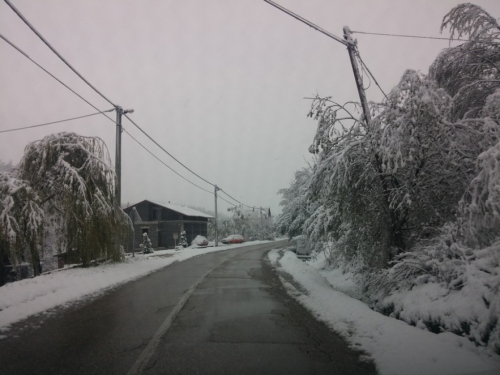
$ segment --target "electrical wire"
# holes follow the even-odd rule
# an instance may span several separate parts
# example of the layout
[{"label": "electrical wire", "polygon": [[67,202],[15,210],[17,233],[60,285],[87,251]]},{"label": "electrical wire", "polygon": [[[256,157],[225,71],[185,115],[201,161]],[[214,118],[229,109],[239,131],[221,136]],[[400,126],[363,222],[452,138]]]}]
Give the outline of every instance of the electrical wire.
[{"label": "electrical wire", "polygon": [[342,44],[347,46],[348,44],[346,41],[339,37],[325,30],[311,22],[296,14],[276,3],[270,0],[263,0],[267,3],[286,13],[296,19],[302,22],[316,30],[333,39]]},{"label": "electrical wire", "polygon": [[237,207],[237,205],[235,205],[235,204],[228,201],[222,197],[218,196],[218,198],[233,206],[233,207]]},{"label": "electrical wire", "polygon": [[[0,38],[1,38],[20,53],[45,72],[69,90],[74,94],[98,111],[97,113],[90,115],[83,116],[71,119],[58,121],[54,123],[71,120],[84,117],[88,117],[97,114],[102,114],[112,122],[116,124],[114,120],[103,113],[107,112],[114,111],[114,109],[103,111],[99,110],[98,108],[88,101],[51,73],[35,61],[28,56],[30,55],[27,54],[18,47],[4,36],[0,34]],[[143,145],[128,132],[124,129],[123,129],[130,137],[148,152],[157,159],[168,168],[181,177],[193,185],[213,195],[213,193],[199,186],[188,180],[174,170],[158,158],[153,154]],[[0,131],[0,133],[28,128],[31,127],[25,127],[25,128],[5,130],[6,131]],[[32,126],[32,127],[48,125],[53,123],[49,123]]]},{"label": "electrical wire", "polygon": [[39,127],[65,122],[74,120],[93,116],[107,112],[110,112],[115,110],[114,108],[109,110],[103,111],[99,111],[99,112],[81,116],[62,120],[47,123],[29,126],[19,128],[15,128],[6,130],[0,130],[0,133],[3,133],[15,131]]},{"label": "electrical wire", "polygon": [[15,49],[33,63],[39,68],[58,82],[75,95],[92,107],[101,113],[112,122],[116,124],[115,120],[114,120],[108,116],[102,111],[83,97],[54,75],[39,64],[23,51],[13,43],[0,33],[0,38],[2,39]]},{"label": "electrical wire", "polygon": [[387,100],[389,101],[389,98],[381,87],[376,79],[364,62],[361,57],[359,53],[359,51],[356,47],[355,52],[355,53],[363,69],[365,69],[378,87]]},{"label": "electrical wire", "polygon": [[[254,206],[250,206],[243,203],[229,195],[228,193],[221,189],[218,191],[220,191],[230,198],[231,199],[237,202],[241,205],[246,207],[254,209],[259,207]],[[262,208],[266,208],[267,209],[271,207],[260,207]]]},{"label": "electrical wire", "polygon": [[124,116],[143,133],[148,138],[154,143],[162,150],[173,159],[182,166],[196,176],[205,182],[214,187],[215,187],[215,185],[199,175],[185,165],[176,158],[158,143],[135,122],[129,117],[125,114]]},{"label": "electrical wire", "polygon": [[124,128],[123,131],[132,139],[151,155],[161,163],[177,175],[194,186],[202,190],[211,194],[213,194],[213,192],[203,188],[197,185],[180,174],[168,165],[155,155],[145,146],[134,137],[127,131]]},{"label": "electrical wire", "polygon": [[351,29],[351,33],[363,34],[370,35],[384,36],[401,37],[408,38],[427,39],[442,40],[455,41],[459,41],[475,43],[498,44],[500,44],[500,43],[489,41],[478,41],[462,39],[458,38],[456,39],[452,38],[438,37],[418,36],[412,35],[392,34],[388,33],[376,33],[370,32],[356,31],[352,31]]},{"label": "electrical wire", "polygon": [[[96,92],[113,106],[117,106],[92,85],[74,68],[70,65],[29,22],[9,0],[4,0],[11,8],[26,24],[66,65]],[[101,113],[115,124],[115,121],[103,113],[109,111],[101,111],[96,107],[47,70],[31,58],[23,51],[1,34],[0,37],[15,49],[56,80],[88,104]],[[199,175],[182,163],[145,132],[141,127],[125,114],[124,116],[155,144],[168,155],[178,163],[190,172],[205,182],[214,187],[215,185]],[[203,190],[213,194],[212,192],[202,188],[186,179],[160,160],[155,155],[150,153],[156,158],[181,177],[187,181]],[[237,202],[251,208],[253,207],[246,205],[231,197],[225,192],[224,193]],[[127,132],[126,133],[130,136],[149,152],[148,150]],[[234,204],[222,198],[221,199],[234,206]]]},{"label": "electrical wire", "polygon": [[[361,67],[361,81],[363,85],[363,89],[366,90],[367,90],[371,87],[372,81],[372,80],[369,73],[368,74],[367,70],[362,63],[358,55],[355,54],[355,56],[359,63]],[[364,78],[365,74],[367,75],[368,79],[368,86],[365,87],[364,84]]]},{"label": "electrical wire", "polygon": [[[116,124],[115,121],[105,114],[105,112],[109,112],[115,109],[104,111],[102,111],[95,106],[54,75],[39,64],[21,49],[0,33],[0,37],[12,47],[24,56],[39,68],[58,82],[75,95],[99,112],[94,114],[102,114],[109,120],[114,124]],[[178,173],[158,158],[153,154],[143,145],[128,132],[124,129],[123,129],[129,136],[148,152],[175,173],[193,185],[213,195],[213,192],[207,190],[195,184]],[[234,203],[229,202],[220,196],[219,198],[231,205],[236,206]],[[47,123],[33,126],[33,127],[38,126],[48,125],[52,123]],[[8,130],[2,131],[0,133],[5,132],[16,130],[17,129],[12,129]],[[134,123],[129,117],[125,115],[132,123]],[[91,115],[89,115],[81,117],[87,117]],[[151,139],[149,135],[146,136]],[[166,153],[172,157],[168,152]],[[67,120],[61,120],[62,122]],[[160,145],[159,147],[163,149]]]},{"label": "electrical wire", "polygon": [[[124,116],[144,134],[148,138],[154,143],[163,151],[178,163],[190,172],[205,182],[214,187],[216,187],[216,185],[210,182],[199,175],[186,166],[176,158],[158,143],[135,122],[129,117],[125,114]],[[231,199],[232,199],[236,202],[247,207],[253,208],[253,206],[249,206],[237,200],[228,194],[222,189],[219,188],[217,189],[227,195]],[[176,172],[168,166],[166,166],[187,181],[203,190],[208,192],[208,190],[202,188],[188,180]],[[236,205],[226,200],[219,196],[219,198],[234,206]],[[149,152],[156,158],[150,151],[146,149]],[[161,160],[157,158],[160,161],[164,164]],[[136,140],[139,144],[141,143]],[[140,145],[145,148],[142,144]],[[131,135],[128,132],[126,133]],[[213,194],[212,192],[209,193]]]},{"label": "electrical wire", "polygon": [[8,0],[4,0],[7,4],[24,22],[56,55],[76,74],[88,85],[98,94],[116,108],[116,105],[105,96],[91,84],[67,61],[60,55],[57,51],[30,23],[12,3]]},{"label": "electrical wire", "polygon": [[[13,43],[4,36],[0,34],[0,37],[15,49],[32,62],[41,69],[52,77],[77,96],[95,109],[99,111],[99,113],[104,113],[101,111],[96,107],[80,95],[59,79],[52,74],[31,58],[23,51]],[[202,177],[197,174],[187,167],[166,150],[161,146],[141,128],[131,119],[125,114],[124,116],[132,123],[161,149],[181,165],[189,171],[204,181],[213,186],[216,186],[209,182]],[[114,120],[105,115],[109,120],[116,124]],[[204,189],[202,190],[209,191]]]}]

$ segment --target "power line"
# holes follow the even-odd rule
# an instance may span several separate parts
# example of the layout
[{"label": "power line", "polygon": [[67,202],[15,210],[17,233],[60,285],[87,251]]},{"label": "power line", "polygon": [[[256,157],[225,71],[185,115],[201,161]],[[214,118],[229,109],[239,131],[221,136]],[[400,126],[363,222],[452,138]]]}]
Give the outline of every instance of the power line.
[{"label": "power line", "polygon": [[161,163],[177,175],[194,186],[202,190],[211,194],[213,194],[213,192],[205,189],[197,185],[180,174],[168,165],[155,155],[145,146],[134,137],[127,131],[124,128],[124,132],[132,139],[151,155]]},{"label": "power line", "polygon": [[[173,159],[182,166],[190,172],[205,182],[214,187],[215,185],[202,177],[189,168],[181,162],[170,153],[157,142],[147,133],[135,122],[129,117],[125,114],[124,116],[144,134],[148,138],[154,143],[162,150]],[[231,199],[247,207],[253,208],[255,206],[249,206],[243,203],[232,197],[223,190],[218,189],[225,194]],[[226,201],[226,202],[235,206],[235,205],[231,203]],[[185,179],[182,175],[181,177]],[[202,189],[206,191],[208,190]],[[209,193],[213,194],[212,192]]]},{"label": "power line", "polygon": [[214,187],[216,185],[212,183],[202,177],[189,168],[181,162],[170,153],[157,142],[147,133],[136,123],[129,117],[125,114],[124,116],[134,125],[145,135],[162,150],[166,153],[173,159],[182,166],[196,176],[205,182]]},{"label": "power line", "polygon": [[9,0],[4,0],[9,6],[25,23],[60,59],[76,74],[88,85],[98,94],[116,108],[116,105],[112,102],[91,84],[67,61],[60,55],[57,51],[30,23],[20,12]]},{"label": "power line", "polygon": [[394,34],[386,33],[376,33],[370,32],[356,31],[352,31],[351,29],[351,33],[364,34],[369,35],[386,36],[399,37],[408,38],[427,39],[440,40],[455,41],[459,41],[475,43],[498,44],[500,43],[498,43],[490,41],[479,41],[462,39],[458,38],[456,39],[452,38],[438,37],[418,36],[412,35]]},{"label": "power line", "polygon": [[[29,22],[19,11],[13,4],[11,4],[9,0],[4,0],[13,10],[28,26],[56,55],[86,83],[113,106],[116,107],[116,105],[108,99],[99,91],[93,86],[60,55],[48,42]],[[212,186],[216,186],[193,171],[181,162],[160,145],[140,127],[131,119],[126,115],[124,116],[161,149],[182,166],[193,174],[207,183]],[[28,55],[18,48],[12,43],[2,36],[3,39],[29,59],[34,62]],[[68,86],[64,84],[68,89]]]},{"label": "power line", "polygon": [[236,204],[230,202],[223,198],[219,196],[218,195],[218,199],[220,199],[231,205],[235,207],[237,207],[237,205],[234,205]]},{"label": "power line", "polygon": [[[102,97],[112,105],[115,107],[117,106],[105,96],[91,84],[68,62],[56,51],[45,38],[41,35],[9,0],[4,0],[11,8],[26,24],[62,61],[89,86]],[[189,168],[181,162],[160,145],[136,123],[126,115],[124,116],[154,143],[178,163],[190,172],[208,184],[215,187],[215,185],[202,177]],[[0,35],[6,42],[48,74],[59,82],[76,95],[100,112],[101,111],[53,75],[40,65],[33,60],[25,53],[6,38]],[[114,123],[117,123],[107,116],[104,115]],[[329,35],[335,39],[334,35]],[[340,42],[345,43],[340,38]],[[325,30],[323,33],[328,34]],[[232,204],[232,203],[226,201],[227,203]]]},{"label": "power line", "polygon": [[[216,186],[209,182],[202,177],[197,174],[183,164],[159,144],[141,128],[131,119],[127,115],[123,115],[133,124],[162,150],[182,166],[195,175],[212,186]],[[143,148],[154,157],[172,171],[179,176],[191,184],[197,187],[202,190],[214,195],[214,193],[203,188],[195,184],[186,178],[181,175],[161,160],[148,149],[143,145],[128,132],[124,130],[127,134]],[[232,197],[222,189],[218,190],[222,192],[228,196],[229,198],[242,205],[251,208],[256,208],[253,206],[249,206]],[[229,202],[223,198],[219,196],[219,198],[232,205],[237,206],[233,203]]]},{"label": "power line", "polygon": [[9,132],[21,130],[45,126],[53,124],[65,122],[74,120],[93,116],[107,112],[115,111],[114,110],[114,108],[109,110],[104,111],[100,111],[95,113],[90,114],[72,118],[57,121],[46,123],[35,125],[18,128],[16,128],[5,130],[1,130],[0,133],[4,133]]},{"label": "power line", "polygon": [[115,121],[105,114],[98,108],[83,97],[54,75],[39,64],[23,51],[13,43],[0,33],[0,38],[1,38],[20,53],[33,63],[42,70],[70,91],[75,95],[92,107],[101,113],[112,122],[115,124]]},{"label": "power line", "polygon": [[[243,203],[229,195],[228,193],[221,189],[218,191],[220,191],[230,198],[231,199],[237,202],[243,206],[254,209],[255,208],[259,208],[255,206],[250,206]],[[261,207],[264,208],[270,208],[268,207]]]},{"label": "power line", "polygon": [[[109,112],[114,110],[114,109],[107,111],[102,111],[95,106],[54,75],[39,64],[20,48],[0,33],[0,36],[3,40],[29,60],[39,68],[58,82],[75,95],[99,112],[94,114],[102,114],[109,120],[114,124],[116,124],[114,120],[105,114],[105,112]],[[153,154],[143,145],[128,132],[124,129],[125,132],[135,141],[148,152],[175,173],[193,185],[213,195],[213,192],[207,190],[195,184],[181,175],[166,164]],[[159,147],[183,166],[186,167],[153,140]],[[229,202],[220,196],[219,198],[231,205],[236,206],[234,203]],[[33,126],[33,127],[47,125],[52,123],[47,123]],[[125,115],[134,125],[138,126],[129,117]],[[152,138],[148,135],[140,128],[138,127],[145,134],[152,140]],[[17,129],[10,129],[12,130],[1,131],[3,132],[12,131]],[[92,115],[81,116],[83,117],[87,117]],[[193,172],[187,168],[192,174]],[[67,120],[61,120],[62,122]]]},{"label": "power line", "polygon": [[286,13],[296,19],[306,24],[316,30],[333,39],[342,44],[347,46],[348,44],[346,41],[339,37],[325,30],[311,22],[296,14],[276,3],[270,0],[264,0],[264,1],[273,6]]},{"label": "power line", "polygon": [[387,100],[389,101],[389,98],[381,87],[376,79],[364,62],[361,57],[359,53],[359,50],[356,49],[356,54],[358,58],[363,69],[365,69],[378,87]]},{"label": "power line", "polygon": [[[124,128],[124,132],[133,140],[138,144],[147,152],[151,155],[161,163],[177,175],[192,185],[212,195],[214,194],[213,192],[205,189],[197,185],[191,181],[180,174],[168,165],[155,155],[145,146],[134,137],[127,131]],[[218,198],[233,206],[237,206],[236,205],[230,202],[219,196]]]}]

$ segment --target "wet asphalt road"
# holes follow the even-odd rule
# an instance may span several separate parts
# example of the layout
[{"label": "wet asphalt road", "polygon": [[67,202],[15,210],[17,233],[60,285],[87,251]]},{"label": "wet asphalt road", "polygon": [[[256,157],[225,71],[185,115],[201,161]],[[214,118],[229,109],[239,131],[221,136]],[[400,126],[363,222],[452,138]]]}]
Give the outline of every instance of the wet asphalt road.
[{"label": "wet asphalt road", "polygon": [[345,343],[287,295],[281,286],[274,269],[264,255],[269,249],[279,247],[279,242],[208,254],[171,265],[142,279],[126,284],[98,298],[54,312],[51,317],[41,316],[30,318],[16,325],[9,333],[9,338],[0,341],[0,374],[277,374],[375,374],[373,364],[358,361],[359,354],[347,348]]}]

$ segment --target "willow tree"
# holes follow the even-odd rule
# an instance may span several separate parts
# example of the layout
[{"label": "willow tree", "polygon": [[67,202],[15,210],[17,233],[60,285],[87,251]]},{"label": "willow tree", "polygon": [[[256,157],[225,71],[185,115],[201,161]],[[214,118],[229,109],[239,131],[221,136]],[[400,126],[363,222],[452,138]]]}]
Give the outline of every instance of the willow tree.
[{"label": "willow tree", "polygon": [[[29,186],[28,182],[17,178],[12,173],[0,173],[0,262],[2,262],[3,256],[7,256],[15,266],[25,260],[25,253],[29,252],[29,259],[32,264],[35,277],[41,273],[40,256],[41,241],[44,227],[44,213],[40,206],[41,203],[38,194]],[[3,277],[0,284],[0,286],[3,281]]]},{"label": "willow tree", "polygon": [[291,238],[302,234],[305,221],[309,218],[310,214],[314,211],[315,207],[307,201],[307,197],[311,181],[313,166],[306,167],[294,173],[294,178],[290,183],[289,187],[281,189],[277,193],[283,196],[279,206],[283,206],[282,213],[278,216],[276,225],[277,231],[281,234],[285,234]]},{"label": "willow tree", "polygon": [[479,117],[488,97],[500,88],[500,25],[494,17],[477,5],[466,3],[453,8],[444,18],[440,29],[450,28],[451,38],[466,38],[470,41],[451,48],[443,50],[429,69],[429,77],[436,81],[440,87],[445,88],[453,98],[454,103],[452,120],[459,120],[463,118],[475,118]]},{"label": "willow tree", "polygon": [[86,137],[71,133],[59,133],[31,143],[26,147],[24,156],[20,162],[18,174],[21,179],[26,180],[39,197],[47,214],[49,223],[57,232],[59,251],[66,251],[70,257],[80,260],[87,267],[92,260],[103,258],[118,260],[122,255],[116,239],[126,238],[130,218],[117,206],[115,199],[115,189],[116,179],[107,148],[104,142],[99,137]]}]

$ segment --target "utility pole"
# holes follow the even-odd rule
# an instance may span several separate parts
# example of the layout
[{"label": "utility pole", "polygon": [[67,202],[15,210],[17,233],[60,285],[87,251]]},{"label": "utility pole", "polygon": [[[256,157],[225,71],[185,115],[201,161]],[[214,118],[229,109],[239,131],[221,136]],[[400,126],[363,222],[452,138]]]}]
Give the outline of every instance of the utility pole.
[{"label": "utility pole", "polygon": [[261,241],[263,238],[263,219],[262,212],[263,208],[261,207],[260,207],[260,226],[261,228],[260,233]]},{"label": "utility pole", "polygon": [[120,105],[115,107],[116,113],[116,136],[115,159],[115,170],[117,179],[116,186],[116,200],[118,208],[122,207],[121,206],[121,137],[123,129],[122,128],[122,121],[123,109]]},{"label": "utility pole", "polygon": [[122,124],[122,115],[129,113],[133,113],[134,111],[133,109],[129,109],[125,110],[120,106],[115,106],[116,114],[116,137],[115,160],[115,171],[117,178],[116,186],[115,190],[116,200],[118,208],[121,208],[121,142],[121,135],[123,131]]},{"label": "utility pole", "polygon": [[214,185],[214,189],[215,205],[215,236],[214,247],[218,247],[218,234],[217,219],[218,215],[217,212],[217,191],[220,190],[217,185]]},{"label": "utility pole", "polygon": [[369,126],[371,118],[365,93],[355,57],[356,41],[352,38],[350,29],[346,25],[344,28],[344,40],[332,34],[311,22],[285,8],[271,0],[263,0],[269,4],[318,31],[340,43],[347,47],[353,70],[358,91],[366,123]]},{"label": "utility pole", "polygon": [[349,26],[344,26],[343,30],[344,32],[344,38],[347,42],[347,48],[349,55],[351,63],[360,100],[363,111],[366,124],[369,126],[371,121],[371,117],[366,96],[361,77],[359,71],[355,55],[357,41],[353,39]]}]

